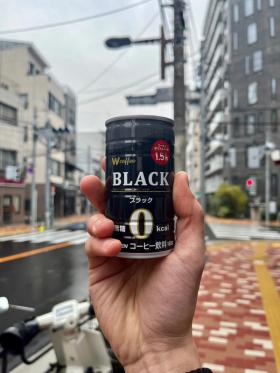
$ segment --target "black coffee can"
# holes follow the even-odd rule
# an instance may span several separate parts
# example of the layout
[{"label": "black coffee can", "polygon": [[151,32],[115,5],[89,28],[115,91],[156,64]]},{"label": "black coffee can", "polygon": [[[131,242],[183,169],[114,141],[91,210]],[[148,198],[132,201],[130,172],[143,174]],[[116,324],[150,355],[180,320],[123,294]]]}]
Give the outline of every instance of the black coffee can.
[{"label": "black coffee can", "polygon": [[168,255],[172,250],[175,244],[174,229],[174,212],[172,194],[174,175],[174,121],[168,118],[153,116],[129,116],[112,118],[106,121],[106,183],[107,197],[106,216],[114,221],[115,226],[113,237],[120,240],[123,246],[119,255],[121,257],[140,259],[160,257]]}]

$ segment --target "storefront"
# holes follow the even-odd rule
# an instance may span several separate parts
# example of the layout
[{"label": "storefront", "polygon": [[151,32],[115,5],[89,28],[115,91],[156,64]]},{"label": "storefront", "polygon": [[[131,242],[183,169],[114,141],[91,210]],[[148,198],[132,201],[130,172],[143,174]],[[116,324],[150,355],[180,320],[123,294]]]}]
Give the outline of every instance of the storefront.
[{"label": "storefront", "polygon": [[25,199],[25,184],[18,182],[5,182],[4,180],[0,180],[0,225],[6,225],[24,223],[25,221],[24,205]]}]

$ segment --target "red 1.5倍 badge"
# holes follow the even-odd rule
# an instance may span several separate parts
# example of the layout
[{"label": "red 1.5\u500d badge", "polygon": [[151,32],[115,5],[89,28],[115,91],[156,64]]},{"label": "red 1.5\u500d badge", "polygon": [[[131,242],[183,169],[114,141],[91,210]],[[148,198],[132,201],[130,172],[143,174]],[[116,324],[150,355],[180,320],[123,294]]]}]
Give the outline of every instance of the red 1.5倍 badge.
[{"label": "red 1.5\u500d badge", "polygon": [[169,162],[170,158],[170,147],[168,143],[164,140],[157,140],[153,145],[151,149],[151,155],[155,163],[164,166]]}]

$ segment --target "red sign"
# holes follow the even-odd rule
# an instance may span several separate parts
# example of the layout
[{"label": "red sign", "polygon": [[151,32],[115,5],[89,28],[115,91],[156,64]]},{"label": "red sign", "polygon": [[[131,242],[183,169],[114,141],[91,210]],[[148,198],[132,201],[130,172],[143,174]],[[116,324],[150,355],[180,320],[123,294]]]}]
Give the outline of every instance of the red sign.
[{"label": "red sign", "polygon": [[252,178],[248,178],[250,179],[247,179],[246,184],[248,188],[252,187],[254,184],[254,180]]},{"label": "red sign", "polygon": [[154,143],[151,150],[151,155],[155,163],[164,166],[169,162],[170,158],[170,148],[168,143],[164,140],[159,140]]}]

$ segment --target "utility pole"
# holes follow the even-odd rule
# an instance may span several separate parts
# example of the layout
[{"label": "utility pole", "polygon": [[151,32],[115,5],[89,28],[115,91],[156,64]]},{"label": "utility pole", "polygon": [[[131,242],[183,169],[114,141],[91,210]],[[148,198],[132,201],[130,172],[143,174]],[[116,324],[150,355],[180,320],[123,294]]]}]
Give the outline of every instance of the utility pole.
[{"label": "utility pole", "polygon": [[174,110],[175,128],[176,148],[175,146],[176,168],[179,170],[185,170],[186,166],[186,103],[185,80],[185,76],[184,67],[185,63],[184,46],[184,32],[185,28],[184,15],[184,0],[174,0]]},{"label": "utility pole", "polygon": [[49,229],[51,224],[51,187],[50,183],[51,169],[51,158],[50,160],[51,154],[51,134],[52,130],[51,125],[49,121],[48,120],[45,127],[46,149],[46,158],[45,179],[45,221],[46,229]]},{"label": "utility pole", "polygon": [[206,203],[205,182],[205,155],[206,133],[206,118],[205,95],[205,69],[204,48],[204,44],[202,41],[201,52],[201,109],[200,132],[200,202],[204,212],[206,209]]},{"label": "utility pole", "polygon": [[265,219],[266,225],[269,225],[270,219],[270,187],[271,189],[270,174],[271,174],[270,169],[271,164],[270,163],[271,152],[270,145],[270,130],[269,126],[266,126],[266,131],[265,152]]},{"label": "utility pole", "polygon": [[38,136],[37,131],[37,110],[35,107],[33,110],[32,135],[32,172],[31,193],[31,218],[30,220],[32,228],[33,226],[34,228],[37,222],[37,200],[36,179],[36,148]]}]

